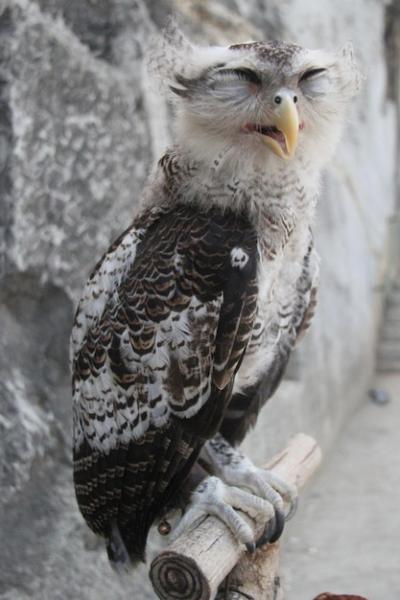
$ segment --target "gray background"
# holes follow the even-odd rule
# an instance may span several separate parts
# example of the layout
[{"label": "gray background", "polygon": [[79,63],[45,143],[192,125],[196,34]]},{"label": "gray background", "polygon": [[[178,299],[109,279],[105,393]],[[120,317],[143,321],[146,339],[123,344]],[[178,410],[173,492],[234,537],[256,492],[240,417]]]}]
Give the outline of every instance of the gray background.
[{"label": "gray background", "polygon": [[317,437],[326,453],[370,386],[385,285],[393,275],[393,237],[390,219],[398,209],[398,160],[400,93],[400,3],[375,0],[268,0],[148,0],[0,0],[0,532],[0,598],[12,600],[100,600],[154,597],[143,590],[145,576],[122,582],[110,569],[102,549],[87,530],[75,506],[72,487],[70,453],[70,390],[68,366],[68,342],[74,307],[89,271],[112,239],[130,222],[149,170],[168,143],[171,117],[163,100],[148,83],[143,66],[143,50],[150,36],[162,27],[168,13],[175,11],[194,40],[224,43],[258,39],[282,38],[311,47],[337,48],[352,39],[365,80],[362,91],[352,105],[342,142],[324,178],[315,231],[322,260],[320,301],[315,322],[291,366],[289,374],[244,446],[255,460],[263,461],[295,432],[304,431]]}]

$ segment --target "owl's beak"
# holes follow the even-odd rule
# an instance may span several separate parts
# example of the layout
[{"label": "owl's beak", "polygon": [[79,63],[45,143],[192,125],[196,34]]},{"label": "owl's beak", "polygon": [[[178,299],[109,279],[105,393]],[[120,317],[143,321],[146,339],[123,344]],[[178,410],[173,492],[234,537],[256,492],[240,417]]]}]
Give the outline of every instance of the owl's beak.
[{"label": "owl's beak", "polygon": [[295,104],[296,98],[289,90],[281,90],[275,97],[273,102],[277,105],[274,109],[274,116],[271,124],[283,135],[284,139],[283,141],[279,135],[269,136],[262,136],[265,142],[277,156],[285,159],[289,159],[293,157],[297,146],[299,127],[299,117],[297,108]]}]

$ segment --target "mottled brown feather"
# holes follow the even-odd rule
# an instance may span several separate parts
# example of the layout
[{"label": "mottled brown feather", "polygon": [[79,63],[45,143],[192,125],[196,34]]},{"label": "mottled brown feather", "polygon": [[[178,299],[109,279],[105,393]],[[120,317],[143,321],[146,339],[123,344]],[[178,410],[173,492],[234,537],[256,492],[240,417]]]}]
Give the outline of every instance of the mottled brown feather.
[{"label": "mottled brown feather", "polygon": [[[188,341],[181,342],[187,345],[187,359],[177,361],[172,342],[168,350],[171,359],[164,375],[169,405],[174,411],[162,427],[149,426],[142,436],[103,453],[94,449],[89,434],[83,443],[74,449],[76,494],[80,508],[89,526],[96,532],[107,537],[113,522],[117,523],[128,551],[133,559],[142,559],[148,530],[151,524],[179,492],[205,441],[217,432],[230,399],[234,374],[244,352],[251,333],[256,310],[257,240],[253,227],[245,217],[215,208],[206,212],[195,205],[178,204],[140,215],[133,226],[146,228],[138,246],[135,262],[114,291],[119,301],[109,301],[97,321],[92,323],[73,362],[74,387],[87,378],[97,379],[107,364],[111,370],[113,392],[120,390],[113,403],[115,413],[134,402],[141,406],[134,423],[122,423],[121,436],[127,427],[138,426],[140,419],[152,412],[157,404],[157,398],[149,402],[148,387],[151,382],[151,369],[139,367],[149,354],[156,351],[156,330],[165,323],[165,317],[173,311],[178,317],[169,327],[178,327],[179,315],[188,308],[194,294],[204,308],[218,297],[222,298],[219,313],[215,318],[206,311],[204,317],[197,321]],[[199,400],[185,395],[187,389],[201,389],[214,372],[207,401],[189,418],[179,416]],[[239,243],[251,257],[245,269],[232,268],[230,252]],[[129,348],[124,361],[121,356],[121,335],[129,331]],[[126,366],[131,348],[139,358],[132,372]],[[79,414],[82,421],[101,418],[94,409],[94,414]],[[177,253],[181,258],[180,266],[176,267]],[[129,389],[134,389],[134,397],[129,396]],[[101,260],[95,269],[101,269]],[[96,401],[102,402],[101,393]]]}]

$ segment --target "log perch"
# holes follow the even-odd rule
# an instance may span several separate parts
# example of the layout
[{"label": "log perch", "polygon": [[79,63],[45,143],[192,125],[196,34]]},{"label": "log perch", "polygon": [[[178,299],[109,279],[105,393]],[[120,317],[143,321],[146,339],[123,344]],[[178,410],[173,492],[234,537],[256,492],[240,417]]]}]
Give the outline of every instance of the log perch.
[{"label": "log perch", "polygon": [[[276,587],[279,560],[277,543],[257,551],[254,555],[245,554],[245,548],[235,540],[229,529],[217,517],[209,516],[188,529],[167,549],[161,552],[153,561],[150,568],[150,577],[154,590],[161,600],[211,600],[215,598],[221,583],[242,557],[244,557],[233,574],[233,580],[239,577],[241,591],[247,584],[251,588],[247,596],[252,597],[275,598],[280,596],[265,593],[269,587]],[[316,442],[309,436],[299,433],[289,442],[288,446],[263,467],[270,469],[277,475],[301,489],[320,464],[321,452]],[[262,586],[263,596],[251,591],[257,585]],[[242,515],[253,528],[255,523],[246,515]],[[235,591],[233,598],[247,597]],[[257,572],[257,578],[253,572],[254,567]],[[248,583],[242,580],[247,577]]]}]

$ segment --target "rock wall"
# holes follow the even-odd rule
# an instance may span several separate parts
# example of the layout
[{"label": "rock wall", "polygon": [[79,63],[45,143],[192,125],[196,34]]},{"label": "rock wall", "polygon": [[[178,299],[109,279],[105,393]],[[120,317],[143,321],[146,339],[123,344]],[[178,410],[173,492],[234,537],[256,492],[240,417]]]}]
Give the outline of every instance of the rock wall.
[{"label": "rock wall", "polygon": [[263,413],[258,426],[244,446],[259,461],[299,429],[314,434],[326,448],[333,442],[339,427],[363,396],[372,375],[383,279],[388,266],[388,219],[395,207],[399,130],[399,3],[369,0],[305,2],[301,0],[147,0],[3,0],[0,4],[0,430],[0,597],[9,600],[66,600],[151,598],[142,575],[125,582],[112,573],[100,547],[87,531],[75,506],[71,478],[70,449],[70,395],[68,365],[68,340],[75,303],[89,270],[110,242],[130,220],[150,168],[168,142],[170,117],[162,98],[149,86],[143,71],[143,49],[149,36],[161,27],[172,10],[179,15],[189,34],[197,39],[223,42],[280,37],[312,47],[336,47],[352,39],[366,78],[362,92],[354,103],[342,143],[326,174],[316,225],[317,241],[323,261],[320,301],[315,323],[293,362],[288,378]]}]

